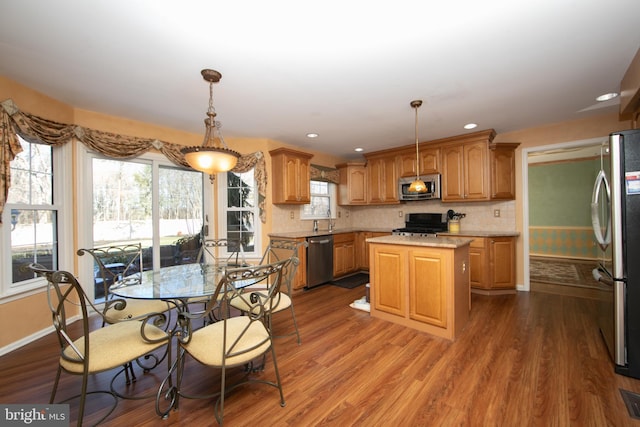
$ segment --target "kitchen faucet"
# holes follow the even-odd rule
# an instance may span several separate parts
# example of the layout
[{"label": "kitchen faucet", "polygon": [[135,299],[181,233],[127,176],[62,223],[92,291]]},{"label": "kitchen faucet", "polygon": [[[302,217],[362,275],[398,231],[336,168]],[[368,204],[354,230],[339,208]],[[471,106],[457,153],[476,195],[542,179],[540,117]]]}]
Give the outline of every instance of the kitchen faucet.
[{"label": "kitchen faucet", "polygon": [[333,231],[333,222],[331,218],[331,211],[329,208],[327,212],[328,220],[328,231],[331,232]]}]

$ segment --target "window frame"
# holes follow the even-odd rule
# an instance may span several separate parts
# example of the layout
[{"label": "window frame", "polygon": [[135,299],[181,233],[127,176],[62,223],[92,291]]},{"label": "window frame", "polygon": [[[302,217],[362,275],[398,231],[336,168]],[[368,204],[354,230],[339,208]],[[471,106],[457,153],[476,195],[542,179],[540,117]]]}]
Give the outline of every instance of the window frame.
[{"label": "window frame", "polygon": [[[227,207],[228,203],[228,187],[227,172],[216,174],[215,179],[217,182],[217,198],[216,202],[220,206],[215,210],[218,214],[217,221],[217,229],[218,233],[212,233],[210,229],[207,238],[214,238],[215,234],[221,238],[225,238],[228,234],[226,221],[228,209]],[[260,259],[262,255],[262,223],[260,219],[259,199],[257,183],[255,180],[253,192],[254,196],[253,212],[255,220],[254,223],[254,251],[250,252],[244,252],[245,259]],[[225,257],[231,255],[225,246],[220,249],[220,256]],[[255,174],[255,170],[253,167],[250,171],[244,173],[250,172]],[[240,208],[233,208],[232,211],[240,211]]]},{"label": "window frame", "polygon": [[[154,248],[160,248],[159,225],[158,217],[159,213],[158,203],[159,197],[159,167],[166,166],[174,168],[179,167],[163,155],[159,153],[149,152],[144,153],[137,157],[124,159],[110,158],[91,150],[81,143],[77,143],[77,165],[78,175],[85,179],[76,180],[77,208],[78,248],[93,248],[93,174],[92,170],[94,158],[105,158],[118,161],[131,161],[151,164],[152,170],[152,198],[154,202],[152,206],[153,228],[153,234],[152,243]],[[79,280],[88,296],[93,300],[94,296],[93,281],[93,258],[85,256],[78,259]],[[212,204],[211,200],[212,186],[209,179],[203,175],[203,220],[205,227],[207,223],[206,218],[212,214],[211,208]],[[155,272],[160,269],[160,250],[153,250],[153,264]]]},{"label": "window frame", "polygon": [[[309,215],[305,213],[305,207],[309,204],[300,206],[300,220],[329,220],[336,219],[337,215],[337,185],[331,182],[326,181],[314,180],[310,180],[310,200],[312,201],[314,197],[329,197],[330,215]],[[313,181],[326,183],[328,187],[328,194],[322,194],[312,192],[313,186],[311,184]]]},{"label": "window frame", "polygon": [[[1,268],[0,281],[0,303],[8,302],[42,292],[46,289],[46,280],[40,277],[26,280],[16,283],[12,283],[12,261],[10,216],[12,209],[31,209],[40,207],[57,212],[57,239],[58,269],[73,271],[73,235],[72,180],[72,143],[66,143],[58,147],[47,144],[41,144],[52,147],[53,187],[52,185],[53,200],[51,205],[39,205],[7,203],[4,207],[0,229],[2,240],[0,247],[0,264]],[[37,143],[21,138],[29,143]]]}]

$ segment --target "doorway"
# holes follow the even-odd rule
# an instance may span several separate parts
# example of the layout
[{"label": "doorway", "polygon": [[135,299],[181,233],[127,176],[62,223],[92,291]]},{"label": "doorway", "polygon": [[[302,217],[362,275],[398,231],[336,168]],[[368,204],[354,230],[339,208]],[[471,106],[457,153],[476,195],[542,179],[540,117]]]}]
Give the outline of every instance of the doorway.
[{"label": "doorway", "polygon": [[523,222],[524,290],[555,293],[593,298],[598,298],[597,284],[590,275],[590,264],[596,265],[590,221],[590,199],[596,172],[589,169],[599,167],[600,147],[607,137],[562,143],[523,149]]}]

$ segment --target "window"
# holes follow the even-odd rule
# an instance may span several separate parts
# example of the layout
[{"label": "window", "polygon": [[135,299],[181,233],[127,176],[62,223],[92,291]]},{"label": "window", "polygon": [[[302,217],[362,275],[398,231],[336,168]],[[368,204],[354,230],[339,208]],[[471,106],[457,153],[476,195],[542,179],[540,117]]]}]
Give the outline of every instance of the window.
[{"label": "window", "polygon": [[302,205],[301,207],[300,216],[302,220],[325,219],[331,218],[335,220],[337,207],[336,202],[336,188],[335,184],[321,181],[312,181],[310,183],[310,190],[311,200],[310,204]]},{"label": "window", "polygon": [[23,151],[10,163],[11,185],[3,213],[2,237],[3,241],[0,263],[3,267],[0,279],[3,283],[0,292],[3,296],[37,288],[43,285],[43,281],[35,278],[34,274],[24,268],[33,261],[51,269],[57,269],[62,263],[59,249],[64,236],[61,222],[64,196],[63,185],[66,179],[64,158],[68,151],[63,148],[54,148],[47,145],[28,142],[19,137]]},{"label": "window", "polygon": [[[88,169],[85,173],[88,189],[78,188],[78,195],[91,194],[82,204],[88,215],[81,216],[88,220],[84,225],[84,231],[79,231],[82,240],[81,247],[87,248],[140,242],[142,246],[142,270],[148,270],[175,265],[195,262],[199,249],[205,211],[204,175],[199,172],[183,169],[172,164],[163,156],[150,153],[131,160],[107,159],[84,149],[86,157],[83,163]],[[102,285],[97,275],[97,267],[88,256],[80,258],[83,284],[93,283],[92,290],[94,299],[99,302],[103,296]]]},{"label": "window", "polygon": [[[253,168],[252,170],[243,173],[229,172],[217,175],[219,186],[219,203],[222,208],[220,213],[218,238],[226,238],[232,241],[240,242],[242,251],[246,257],[257,257],[261,256],[260,233],[260,221],[258,203],[257,187]],[[236,252],[241,248],[230,245],[228,252]]]}]

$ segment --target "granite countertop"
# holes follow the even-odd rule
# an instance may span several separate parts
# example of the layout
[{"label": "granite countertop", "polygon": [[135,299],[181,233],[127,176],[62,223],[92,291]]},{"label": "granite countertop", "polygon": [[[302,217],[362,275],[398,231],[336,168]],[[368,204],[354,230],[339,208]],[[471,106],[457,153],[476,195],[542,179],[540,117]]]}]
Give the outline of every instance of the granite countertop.
[{"label": "granite countertop", "polygon": [[365,239],[369,243],[396,244],[401,245],[418,246],[442,248],[456,248],[465,246],[470,244],[473,240],[472,238],[460,237],[429,237],[407,236],[400,236],[391,235]]},{"label": "granite countertop", "polygon": [[327,230],[318,230],[317,232],[304,230],[300,231],[284,232],[276,232],[268,233],[269,237],[292,238],[304,238],[318,236],[332,235],[344,233],[359,232],[378,232],[391,233],[391,229],[368,228],[364,228],[360,227],[358,228],[351,227],[347,228],[341,228],[335,229],[331,232]]},{"label": "granite countertop", "polygon": [[442,236],[453,237],[457,236],[464,237],[516,237],[520,235],[520,233],[516,231],[493,231],[471,230],[461,230],[460,232],[456,233],[442,232],[438,233],[438,236]]}]

